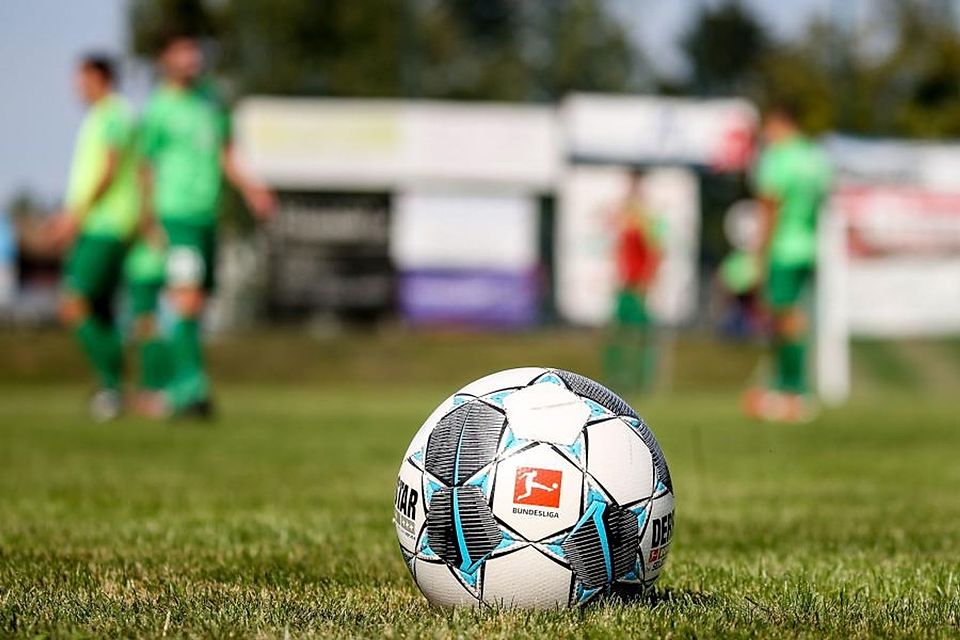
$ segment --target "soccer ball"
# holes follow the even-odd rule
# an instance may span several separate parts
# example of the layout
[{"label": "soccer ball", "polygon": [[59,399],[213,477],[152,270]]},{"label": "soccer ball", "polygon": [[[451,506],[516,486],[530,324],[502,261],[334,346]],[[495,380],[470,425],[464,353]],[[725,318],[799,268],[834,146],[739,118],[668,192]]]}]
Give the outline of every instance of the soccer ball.
[{"label": "soccer ball", "polygon": [[418,431],[404,456],[397,482],[394,521],[403,557],[419,588],[431,603],[447,606],[494,606],[550,609],[581,605],[625,582],[649,589],[665,564],[673,531],[674,497],[667,463],[653,433],[624,400],[602,385],[581,375],[557,369],[517,368],[489,375],[462,388],[438,407]]}]

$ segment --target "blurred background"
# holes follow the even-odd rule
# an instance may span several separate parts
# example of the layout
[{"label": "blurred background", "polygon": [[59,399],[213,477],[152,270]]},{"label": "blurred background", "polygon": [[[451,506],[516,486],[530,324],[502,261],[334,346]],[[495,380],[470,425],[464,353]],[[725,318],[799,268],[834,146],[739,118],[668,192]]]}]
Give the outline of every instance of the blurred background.
[{"label": "blurred background", "polygon": [[853,388],[955,389],[960,382],[960,140],[960,4],[951,0],[818,0],[748,1],[560,0],[544,3],[497,0],[233,1],[158,0],[12,1],[0,5],[0,141],[0,318],[4,382],[85,381],[89,375],[67,336],[55,329],[60,260],[38,242],[43,223],[60,205],[81,108],[72,95],[70,76],[80,53],[105,50],[122,60],[121,91],[142,106],[154,80],[150,56],[161,33],[172,25],[201,32],[214,78],[231,100],[236,142],[246,166],[279,194],[279,215],[266,227],[255,228],[235,195],[223,201],[219,290],[206,320],[215,377],[229,381],[386,381],[401,375],[412,381],[446,382],[454,366],[463,380],[499,367],[547,363],[597,375],[603,327],[608,324],[615,286],[614,239],[605,214],[627,193],[632,171],[645,169],[644,198],[664,221],[664,261],[650,296],[659,342],[656,390],[739,387],[751,379],[766,330],[745,290],[737,290],[721,269],[726,259],[749,245],[756,215],[751,188],[760,114],[774,95],[800,106],[802,124],[824,144],[834,168],[836,189],[821,227],[817,353],[818,387],[826,399],[843,400]]}]

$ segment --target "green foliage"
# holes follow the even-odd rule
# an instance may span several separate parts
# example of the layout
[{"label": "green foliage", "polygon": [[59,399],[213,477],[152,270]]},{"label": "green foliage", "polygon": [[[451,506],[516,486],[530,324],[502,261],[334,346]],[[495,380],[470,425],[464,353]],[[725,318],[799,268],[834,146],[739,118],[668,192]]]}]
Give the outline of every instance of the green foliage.
[{"label": "green foliage", "polygon": [[630,88],[640,61],[622,27],[605,11],[603,0],[558,0],[548,3],[520,3],[503,0],[484,1],[372,0],[345,2],[338,0],[237,0],[227,3],[199,0],[134,0],[130,12],[133,52],[149,56],[161,34],[170,27],[191,29],[215,37],[221,46],[217,69],[241,93],[378,97],[417,97],[522,101],[555,99],[570,89],[622,92]]},{"label": "green foliage", "polygon": [[743,94],[758,101],[761,105],[773,99],[786,99],[799,106],[806,127],[815,132],[835,129],[867,135],[889,135],[927,138],[960,137],[960,36],[950,15],[936,8],[941,5],[915,0],[883,3],[877,22],[869,26],[815,20],[800,38],[786,42],[774,40],[741,3],[735,0],[715,6],[706,5],[684,41],[691,67],[690,79],[681,87],[683,93],[703,95]]},{"label": "green foliage", "polygon": [[[171,28],[204,33],[219,42],[218,71],[240,93],[382,97],[420,97],[473,100],[553,101],[572,91],[619,92],[634,90],[651,74],[623,27],[602,0],[554,0],[550,2],[443,0],[274,0],[266,3],[259,0],[133,0],[130,11],[132,51],[150,56],[162,34]],[[814,131],[838,129],[855,133],[920,137],[960,137],[960,37],[943,4],[913,0],[885,2],[878,21],[869,27],[817,20],[797,40],[777,41],[740,0],[706,4],[682,42],[690,63],[689,78],[658,81],[663,93],[685,95],[745,95],[763,104],[772,99],[787,99],[800,106],[805,126]]]},{"label": "green foliage", "polygon": [[738,1],[724,3],[717,6],[705,5],[695,26],[689,31],[684,39],[684,48],[692,67],[691,90],[702,95],[729,95],[748,91],[756,84],[759,66],[770,45],[763,27],[751,13]]},{"label": "green foliage", "polygon": [[130,38],[130,48],[135,54],[148,58],[155,56],[165,38],[172,33],[182,33],[208,37],[217,35],[224,27],[226,8],[223,3],[205,2],[201,0],[134,0],[129,6]]}]

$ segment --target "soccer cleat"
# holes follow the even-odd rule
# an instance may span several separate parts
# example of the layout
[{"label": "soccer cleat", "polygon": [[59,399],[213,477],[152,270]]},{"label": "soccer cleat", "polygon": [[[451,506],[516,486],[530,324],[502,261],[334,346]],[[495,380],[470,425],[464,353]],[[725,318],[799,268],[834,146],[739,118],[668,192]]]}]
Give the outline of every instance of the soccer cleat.
[{"label": "soccer cleat", "polygon": [[91,418],[98,423],[103,423],[112,421],[116,419],[121,415],[123,406],[123,400],[121,395],[117,390],[109,389],[102,389],[95,392],[90,399],[88,407]]},{"label": "soccer cleat", "polygon": [[216,418],[216,414],[213,402],[210,398],[203,398],[188,405],[176,413],[176,417],[180,418],[207,421],[212,421]]},{"label": "soccer cleat", "polygon": [[802,394],[785,394],[784,401],[786,405],[785,409],[784,422],[799,424],[805,424],[811,422],[817,417],[818,411],[815,404]]},{"label": "soccer cleat", "polygon": [[743,395],[742,402],[743,411],[749,417],[760,421],[794,424],[808,423],[816,417],[816,409],[804,395],[785,393],[778,391],[756,387],[750,389]]},{"label": "soccer cleat", "polygon": [[172,414],[172,410],[164,392],[154,391],[140,390],[134,397],[131,404],[132,409],[137,415],[149,418],[158,419],[169,418]]}]

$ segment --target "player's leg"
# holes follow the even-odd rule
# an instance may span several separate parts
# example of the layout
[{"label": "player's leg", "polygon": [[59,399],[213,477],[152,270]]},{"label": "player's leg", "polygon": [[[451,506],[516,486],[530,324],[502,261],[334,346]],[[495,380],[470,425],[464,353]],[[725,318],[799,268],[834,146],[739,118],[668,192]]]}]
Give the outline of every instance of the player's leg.
[{"label": "player's leg", "polygon": [[181,413],[208,406],[210,387],[203,356],[201,334],[201,321],[208,294],[214,286],[215,246],[214,229],[183,224],[166,224],[166,229],[170,243],[167,261],[167,279],[168,294],[176,318],[172,336],[173,380],[168,390],[174,411]]},{"label": "player's leg", "polygon": [[604,376],[608,384],[615,389],[623,390],[630,384],[627,372],[630,357],[629,350],[629,338],[630,292],[625,289],[620,289],[615,293],[613,322],[607,333],[603,354],[603,366]]},{"label": "player's leg", "polygon": [[614,323],[605,349],[604,366],[607,378],[615,388],[626,390],[646,390],[650,384],[653,371],[655,353],[652,344],[652,334],[644,297],[638,292],[631,289],[623,289],[616,293]]},{"label": "player's leg", "polygon": [[133,317],[133,336],[139,350],[140,370],[138,385],[142,391],[154,392],[163,390],[170,381],[170,362],[167,343],[160,334],[158,314],[159,299],[164,286],[162,281],[131,283],[129,287]]},{"label": "player's leg", "polygon": [[769,299],[774,317],[774,353],[775,371],[772,387],[780,392],[793,395],[801,395],[807,393],[806,364],[808,322],[802,306],[803,294],[811,278],[810,269],[803,267],[775,267],[771,269]]},{"label": "player's leg", "polygon": [[652,389],[655,381],[656,365],[656,337],[654,327],[648,310],[645,296],[639,296],[636,324],[638,353],[636,362],[638,386],[639,390],[647,392]]},{"label": "player's leg", "polygon": [[807,351],[809,330],[807,317],[802,306],[803,295],[812,278],[811,269],[804,267],[771,265],[767,279],[766,297],[774,317],[773,336],[771,342],[773,373],[767,389],[755,391],[748,398],[748,412],[759,418],[786,421],[795,421],[808,419],[810,412],[804,397],[807,392]]},{"label": "player's leg", "polygon": [[160,334],[158,314],[160,297],[165,285],[165,252],[141,241],[131,251],[126,260],[125,269],[128,296],[133,318],[132,334],[139,351],[140,372],[138,386],[141,392],[159,392],[165,389],[170,380],[170,361],[167,343]]},{"label": "player's leg", "polygon": [[[102,408],[97,417],[107,419],[119,411],[120,389],[122,374],[122,345],[112,317],[112,302],[119,276],[124,252],[124,244],[115,240],[86,236],[82,236],[77,241],[65,265],[65,275],[60,306],[61,321],[71,329],[95,371],[103,397],[93,403]],[[116,410],[112,407],[116,400]]]}]

